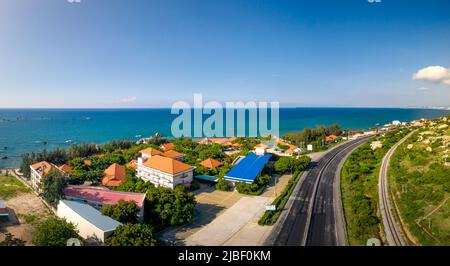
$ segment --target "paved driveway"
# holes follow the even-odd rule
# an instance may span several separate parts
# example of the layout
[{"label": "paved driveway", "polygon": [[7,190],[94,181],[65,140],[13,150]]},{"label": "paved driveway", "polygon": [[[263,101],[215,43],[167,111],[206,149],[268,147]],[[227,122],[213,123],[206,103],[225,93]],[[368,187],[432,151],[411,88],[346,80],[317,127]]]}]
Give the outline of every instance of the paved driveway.
[{"label": "paved driveway", "polygon": [[[204,246],[217,245],[256,245],[260,242],[268,228],[265,228],[257,225],[257,221],[265,210],[265,206],[271,199],[267,197],[242,197],[239,201],[210,223],[192,235],[185,239],[185,245],[200,245]],[[255,229],[259,229],[261,232],[255,232]]]}]

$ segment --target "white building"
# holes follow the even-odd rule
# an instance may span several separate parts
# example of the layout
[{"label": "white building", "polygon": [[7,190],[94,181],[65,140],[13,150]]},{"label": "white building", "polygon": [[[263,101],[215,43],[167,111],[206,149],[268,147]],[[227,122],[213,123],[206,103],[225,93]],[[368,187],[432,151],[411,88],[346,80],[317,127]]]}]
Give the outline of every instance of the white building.
[{"label": "white building", "polygon": [[255,154],[258,155],[265,155],[268,147],[268,145],[264,144],[259,144],[255,146]]},{"label": "white building", "polygon": [[48,174],[50,171],[55,170],[59,170],[58,167],[52,164],[45,161],[41,161],[43,162],[39,162],[32,165],[30,165],[30,177],[31,185],[34,190],[39,192],[40,191],[39,186],[44,175]]},{"label": "white building", "polygon": [[161,186],[173,189],[179,184],[190,184],[193,180],[193,175],[194,167],[180,161],[160,155],[153,155],[145,154],[141,152],[143,156],[138,158],[137,171],[137,176],[141,178],[142,180],[151,182],[157,187]]},{"label": "white building", "polygon": [[106,238],[114,232],[114,231],[121,223],[107,216],[103,215],[97,210],[91,206],[87,204],[69,200],[60,200],[57,209],[57,216],[61,218],[65,218],[67,222],[70,222],[74,224],[80,236],[85,239],[89,238],[94,237],[103,242],[104,242]]},{"label": "white building", "polygon": [[403,124],[398,120],[394,120],[393,122],[392,120],[392,125],[395,126],[399,126]]}]

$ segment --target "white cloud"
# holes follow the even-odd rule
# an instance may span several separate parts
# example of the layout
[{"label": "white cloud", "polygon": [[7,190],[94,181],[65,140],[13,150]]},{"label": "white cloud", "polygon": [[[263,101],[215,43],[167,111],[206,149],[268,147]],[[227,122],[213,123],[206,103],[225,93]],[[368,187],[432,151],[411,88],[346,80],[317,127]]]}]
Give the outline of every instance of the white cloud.
[{"label": "white cloud", "polygon": [[113,103],[131,103],[136,101],[137,99],[137,97],[135,96],[131,97],[125,98],[115,100]]},{"label": "white cloud", "polygon": [[429,90],[429,88],[425,87],[419,87],[418,90],[423,91]]},{"label": "white cloud", "polygon": [[412,79],[415,80],[422,80],[443,84],[449,86],[450,86],[450,68],[446,68],[441,66],[428,66],[430,67],[423,68],[418,71],[413,75]]}]

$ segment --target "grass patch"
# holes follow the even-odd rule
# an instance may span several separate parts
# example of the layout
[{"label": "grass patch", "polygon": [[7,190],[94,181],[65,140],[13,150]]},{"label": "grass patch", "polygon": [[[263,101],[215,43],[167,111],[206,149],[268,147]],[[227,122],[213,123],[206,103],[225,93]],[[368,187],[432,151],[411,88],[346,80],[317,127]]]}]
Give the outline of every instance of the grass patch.
[{"label": "grass patch", "polygon": [[[442,130],[436,130],[441,124],[449,124],[449,122],[440,121],[435,124],[428,124],[415,133],[404,143],[400,145],[392,157],[389,168],[390,186],[393,196],[399,208],[401,217],[408,227],[409,231],[413,236],[419,245],[450,245],[450,198],[450,167],[445,166],[445,154],[448,149],[449,143],[444,144],[441,140],[450,134],[450,129]],[[427,151],[428,146],[433,149]]]},{"label": "grass patch", "polygon": [[[397,130],[388,133],[384,136],[375,138],[356,149],[348,158],[344,164],[341,171],[341,192],[347,232],[347,239],[350,245],[365,245],[368,239],[374,237],[381,239],[381,220],[378,201],[378,176],[381,162],[384,156],[391,147],[408,133],[408,130]],[[374,150],[371,149],[370,142],[378,140],[382,142],[382,147]]]},{"label": "grass patch", "polygon": [[25,185],[15,178],[16,177],[10,176],[0,175],[0,198],[4,200],[6,200],[14,197],[19,193],[29,192],[30,191]]}]

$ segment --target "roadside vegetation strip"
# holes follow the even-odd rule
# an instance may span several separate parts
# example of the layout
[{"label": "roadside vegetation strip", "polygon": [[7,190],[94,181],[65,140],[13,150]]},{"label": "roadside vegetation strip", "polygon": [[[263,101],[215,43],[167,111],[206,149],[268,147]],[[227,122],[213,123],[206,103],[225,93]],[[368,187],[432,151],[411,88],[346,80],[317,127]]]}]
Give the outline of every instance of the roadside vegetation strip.
[{"label": "roadside vegetation strip", "polygon": [[427,122],[405,142],[399,146],[391,158],[388,174],[392,193],[392,198],[399,210],[400,217],[405,224],[404,229],[406,234],[420,245],[450,245],[450,223],[450,205],[446,200],[450,195],[450,164],[448,150],[450,143],[450,115],[446,118]]},{"label": "roadside vegetation strip", "polygon": [[291,178],[282,193],[278,196],[275,199],[272,203],[276,207],[275,211],[265,211],[263,215],[258,222],[259,225],[271,225],[275,224],[283,209],[294,189],[300,177],[303,172],[301,171],[296,171]]},{"label": "roadside vegetation strip", "polygon": [[[368,238],[374,238],[383,239],[382,234],[380,214],[378,207],[378,174],[383,157],[392,146],[410,131],[406,129],[398,129],[387,133],[383,136],[377,137],[359,147],[348,157],[341,170],[341,189],[342,201],[346,225],[347,238],[349,245],[366,245]],[[370,145],[376,141],[380,141],[382,145],[373,149]]]}]

